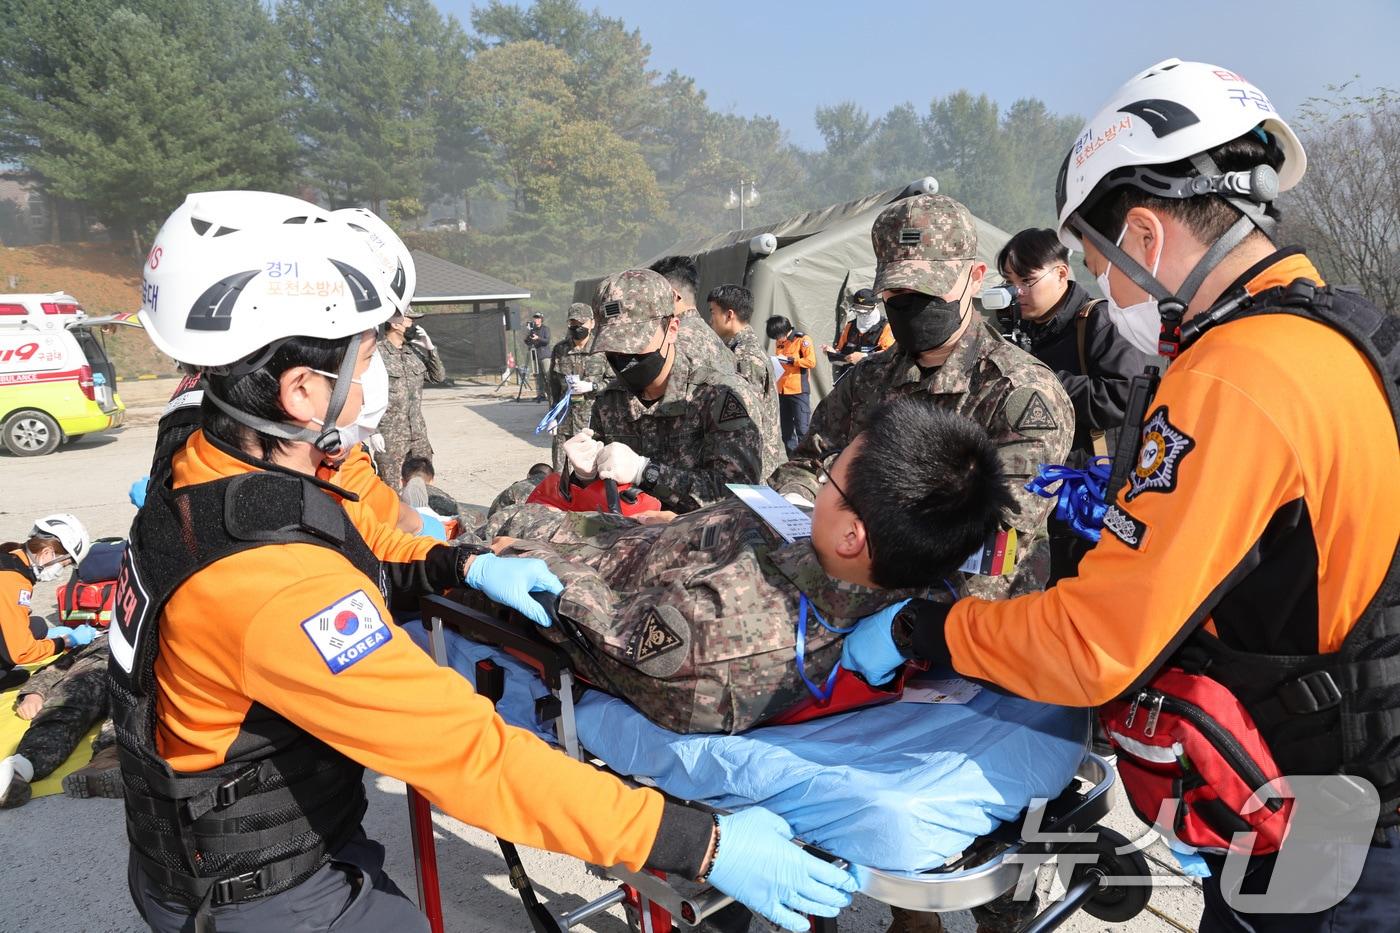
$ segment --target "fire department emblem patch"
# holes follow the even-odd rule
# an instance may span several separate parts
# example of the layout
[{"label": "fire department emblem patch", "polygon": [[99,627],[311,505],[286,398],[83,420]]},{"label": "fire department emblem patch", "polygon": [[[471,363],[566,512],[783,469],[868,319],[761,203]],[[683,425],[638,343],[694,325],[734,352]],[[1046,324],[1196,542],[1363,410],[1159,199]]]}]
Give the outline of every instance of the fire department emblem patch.
[{"label": "fire department emblem patch", "polygon": [[1194,439],[1171,424],[1166,406],[1160,406],[1148,419],[1143,427],[1137,462],[1129,476],[1130,486],[1124,501],[1130,501],[1143,492],[1168,493],[1176,489],[1180,462],[1195,446]]}]

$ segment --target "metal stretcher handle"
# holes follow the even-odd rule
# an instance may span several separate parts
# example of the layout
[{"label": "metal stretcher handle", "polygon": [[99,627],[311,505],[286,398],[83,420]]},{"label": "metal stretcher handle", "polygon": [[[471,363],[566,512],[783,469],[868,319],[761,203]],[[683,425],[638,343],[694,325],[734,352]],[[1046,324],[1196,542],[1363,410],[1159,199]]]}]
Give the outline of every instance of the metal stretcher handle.
[{"label": "metal stretcher handle", "polygon": [[[534,624],[526,620],[514,621],[512,611],[499,606],[482,597],[483,604],[490,606],[490,612],[448,597],[433,595],[422,598],[421,611],[424,619],[436,619],[476,641],[512,650],[540,664],[543,678],[548,686],[555,690],[561,689],[561,673],[570,670],[571,665],[567,656],[536,634]],[[550,594],[533,594],[550,613],[553,607],[539,598]]]}]

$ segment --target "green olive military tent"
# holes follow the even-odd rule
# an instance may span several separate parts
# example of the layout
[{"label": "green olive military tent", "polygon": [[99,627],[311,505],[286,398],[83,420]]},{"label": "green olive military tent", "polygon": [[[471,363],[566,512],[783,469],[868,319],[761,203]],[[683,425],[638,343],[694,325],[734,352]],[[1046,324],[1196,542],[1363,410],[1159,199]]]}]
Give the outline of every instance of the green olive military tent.
[{"label": "green olive military tent", "polygon": [[[754,293],[754,327],[763,338],[763,322],[771,315],[787,316],[798,330],[810,334],[818,345],[835,341],[852,292],[873,285],[875,262],[870,235],[874,220],[888,205],[904,198],[938,191],[937,182],[931,177],[860,199],[797,215],[775,223],[676,243],[643,266],[667,255],[694,256],[699,272],[698,302],[702,305],[710,289],[724,283],[742,283]],[[992,267],[994,258],[1010,235],[977,217],[978,258]],[[812,380],[812,394],[819,398],[829,390],[833,372],[821,353]],[[577,280],[573,300],[591,304],[602,276]]]}]

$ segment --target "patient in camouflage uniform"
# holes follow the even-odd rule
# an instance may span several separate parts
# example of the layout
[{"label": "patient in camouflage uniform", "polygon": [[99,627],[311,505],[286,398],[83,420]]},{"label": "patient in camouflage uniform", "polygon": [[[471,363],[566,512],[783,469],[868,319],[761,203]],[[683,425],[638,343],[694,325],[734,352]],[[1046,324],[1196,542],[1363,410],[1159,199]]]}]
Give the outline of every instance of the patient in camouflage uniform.
[{"label": "patient in camouflage uniform", "polygon": [[[967,418],[910,397],[882,407],[849,446],[827,457],[812,517],[812,537],[789,544],[744,504],[732,499],[674,518],[663,512],[653,524],[599,513],[564,513],[531,503],[509,507],[492,515],[486,533],[514,538],[511,550],[545,559],[566,586],[558,605],[559,623],[543,632],[567,651],[586,680],[624,697],[655,723],[677,732],[738,732],[789,709],[808,693],[794,662],[795,624],[806,607],[805,674],[815,685],[823,683],[840,658],[841,636],[832,631],[915,593],[945,591],[944,579],[960,584],[959,566],[995,532],[1013,503],[996,451],[985,430]],[[588,641],[585,649],[570,635],[571,626]]]}]

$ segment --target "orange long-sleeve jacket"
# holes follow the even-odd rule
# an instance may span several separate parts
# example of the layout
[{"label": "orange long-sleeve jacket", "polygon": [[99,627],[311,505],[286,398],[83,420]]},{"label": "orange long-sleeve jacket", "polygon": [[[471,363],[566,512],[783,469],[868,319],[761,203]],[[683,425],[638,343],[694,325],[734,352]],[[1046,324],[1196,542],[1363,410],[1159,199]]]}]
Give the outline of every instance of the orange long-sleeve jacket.
[{"label": "orange long-sleeve jacket", "polygon": [[[1075,706],[1096,706],[1126,691],[1167,658],[1198,623],[1238,650],[1278,654],[1334,653],[1379,589],[1400,535],[1400,444],[1379,374],[1343,334],[1318,322],[1278,313],[1228,321],[1200,337],[1166,372],[1143,429],[1144,444],[1127,486],[1106,517],[1103,538],[1081,563],[1079,575],[1045,592],[1002,602],[965,599],[954,605],[935,638],[960,674],[993,682],[1029,698]],[[1305,255],[1278,253],[1241,277],[1252,294],[1302,278],[1323,281]],[[924,644],[919,653],[937,658],[941,652]]]},{"label": "orange long-sleeve jacket", "polygon": [[816,365],[815,349],[811,337],[799,332],[793,332],[789,337],[775,341],[774,356],[790,358],[791,362],[782,362],[783,374],[777,382],[780,395],[803,394],[809,392],[809,373]]},{"label": "orange long-sleeve jacket", "polygon": [[[393,624],[376,585],[340,554],[312,544],[270,544],[229,556],[199,571],[176,590],[163,611],[156,667],[156,749],[177,771],[200,772],[223,763],[239,740],[247,716],[259,705],[274,712],[357,762],[415,786],[444,811],[506,839],[570,854],[598,864],[642,865],[652,851],[662,819],[663,799],[654,790],[630,789],[613,777],[561,754],[530,733],[507,725],[461,675],[436,665]],[[172,461],[176,488],[252,471],[255,467],[220,450],[197,431]],[[383,625],[384,637],[347,664],[326,646],[333,633],[317,623],[354,598],[356,627]],[[353,516],[360,503],[346,503],[357,529],[380,559],[410,560],[437,545],[431,540],[402,534],[386,523]]]},{"label": "orange long-sleeve jacket", "polygon": [[66,647],[63,639],[35,638],[30,627],[30,604],[35,580],[28,557],[22,546],[14,550],[0,552],[0,672],[8,671],[17,665],[36,662],[63,651]]}]

